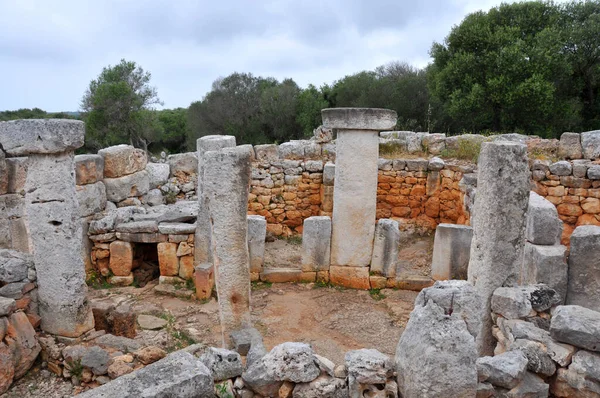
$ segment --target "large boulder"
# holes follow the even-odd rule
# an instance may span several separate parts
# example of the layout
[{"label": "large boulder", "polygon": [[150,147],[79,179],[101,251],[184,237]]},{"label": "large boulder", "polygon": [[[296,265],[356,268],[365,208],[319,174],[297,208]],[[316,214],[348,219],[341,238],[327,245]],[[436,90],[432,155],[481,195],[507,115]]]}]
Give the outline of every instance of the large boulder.
[{"label": "large boulder", "polygon": [[583,151],[583,158],[588,159],[595,159],[600,157],[600,130],[592,131],[581,133],[581,143]]},{"label": "large boulder", "polygon": [[143,150],[134,148],[133,146],[123,144],[102,149],[97,153],[104,158],[104,178],[116,178],[132,174],[144,170],[147,163],[147,155]]},{"label": "large boulder", "polygon": [[147,163],[145,170],[147,171],[149,178],[149,183],[150,189],[154,189],[167,183],[170,175],[170,168],[169,164],[163,163]]},{"label": "large boulder", "polygon": [[556,207],[548,200],[534,192],[530,192],[529,202],[528,206],[526,222],[526,238],[528,242],[538,245],[554,245],[559,244],[563,228],[563,222],[559,219]]},{"label": "large boulder", "polygon": [[137,197],[145,195],[149,190],[149,182],[148,173],[144,170],[116,178],[105,178],[104,182],[106,189],[106,196],[108,200],[116,203],[131,197]]},{"label": "large boulder", "polygon": [[553,339],[558,341],[576,346],[587,350],[600,352],[600,312],[594,311],[590,309],[575,305],[558,306],[552,316],[550,328],[550,333]]},{"label": "large boulder", "polygon": [[511,389],[519,384],[526,372],[528,363],[527,357],[520,350],[511,351],[495,356],[482,357],[477,360],[477,368],[479,381],[483,382],[487,381],[496,386]]},{"label": "large boulder", "polygon": [[582,155],[581,137],[579,133],[566,132],[561,135],[559,145],[558,155],[560,158],[573,159],[581,159]]},{"label": "large boulder", "polygon": [[81,185],[92,184],[102,180],[104,177],[104,159],[101,155],[93,154],[84,154],[74,156],[75,164],[76,184]]},{"label": "large boulder", "polygon": [[179,172],[181,172],[189,175],[198,173],[198,160],[196,152],[190,152],[188,153],[175,154],[167,156],[167,163],[170,167],[170,175],[171,177],[175,175]]},{"label": "large boulder", "polygon": [[25,119],[5,122],[0,122],[0,145],[7,154],[11,156],[23,156],[31,154],[45,154],[67,152],[72,151],[83,146],[85,133],[84,122],[75,120],[55,119]]}]

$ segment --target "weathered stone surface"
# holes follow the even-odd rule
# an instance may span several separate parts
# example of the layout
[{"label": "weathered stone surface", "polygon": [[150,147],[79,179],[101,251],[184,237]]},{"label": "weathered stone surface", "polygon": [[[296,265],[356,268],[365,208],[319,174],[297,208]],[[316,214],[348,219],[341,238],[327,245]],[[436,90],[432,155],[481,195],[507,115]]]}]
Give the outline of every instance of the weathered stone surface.
[{"label": "weathered stone surface", "polygon": [[264,216],[254,215],[247,216],[248,226],[248,246],[250,262],[250,272],[261,272],[264,261],[266,230],[266,220]]},{"label": "weathered stone surface", "polygon": [[563,223],[559,218],[556,206],[543,197],[534,192],[530,192],[529,202],[528,206],[526,222],[526,239],[530,242],[537,245],[554,245],[559,243],[563,229]]},{"label": "weathered stone surface", "polygon": [[117,276],[128,276],[131,272],[133,265],[133,248],[132,243],[120,241],[115,241],[110,244],[110,260],[109,267],[113,274]]},{"label": "weathered stone surface", "polygon": [[394,370],[394,366],[392,361],[389,357],[374,349],[360,349],[347,352],[345,355],[345,364],[349,376],[353,377],[358,382],[364,384],[380,384],[385,383],[387,379],[393,376]]},{"label": "weathered stone surface", "polygon": [[102,156],[94,154],[84,154],[74,156],[75,164],[76,184],[81,185],[92,184],[102,180],[104,177],[104,160]]},{"label": "weathered stone surface", "polygon": [[551,173],[555,175],[562,176],[567,176],[571,175],[572,171],[572,167],[570,162],[562,160],[551,164],[549,167]]},{"label": "weathered stone surface", "polygon": [[196,295],[198,299],[202,300],[206,300],[210,298],[212,294],[215,279],[214,270],[214,266],[209,263],[198,264],[194,269],[194,283],[196,291]]},{"label": "weathered stone surface", "polygon": [[104,334],[93,341],[101,347],[113,348],[119,351],[124,352],[132,352],[136,351],[141,348],[140,343],[137,341],[130,338],[120,336],[116,336],[111,334]]},{"label": "weathered stone surface", "polygon": [[82,398],[135,398],[139,397],[154,398],[176,397],[185,398],[214,398],[214,384],[210,372],[203,363],[189,353],[178,351],[150,365],[121,377],[99,387],[78,395]]},{"label": "weathered stone surface", "polygon": [[479,381],[483,382],[487,381],[496,386],[511,389],[517,385],[522,379],[526,372],[528,361],[526,356],[520,351],[511,351],[492,357],[482,357],[477,360],[477,369]]},{"label": "weathered stone surface", "polygon": [[142,203],[151,206],[158,206],[164,204],[165,201],[162,192],[158,189],[150,189],[147,194],[142,197]]},{"label": "weathered stone surface", "polygon": [[76,188],[77,200],[79,204],[79,213],[80,217],[86,217],[102,211],[105,209],[107,199],[105,186],[103,182],[99,180],[99,182],[82,185],[78,185]]},{"label": "weathered stone surface", "polygon": [[[156,243],[165,242],[168,240],[168,236],[163,234],[157,233],[124,233],[118,232],[115,237],[120,240],[128,242],[147,243]],[[91,236],[90,239],[94,240],[94,236]],[[115,240],[113,239],[109,239],[108,241]]]},{"label": "weathered stone surface", "polygon": [[243,328],[243,329],[232,331],[230,334],[230,336],[234,350],[241,355],[246,356],[251,348],[252,344],[262,344],[262,337],[259,331],[254,328]]},{"label": "weathered stone surface", "polygon": [[526,145],[501,141],[499,142],[483,142],[478,165],[478,185],[474,208],[473,237],[468,272],[468,280],[473,284],[482,298],[484,314],[481,331],[477,338],[478,351],[482,356],[493,352],[494,341],[491,331],[492,324],[490,306],[492,293],[499,287],[514,285],[518,282],[523,255],[525,216],[529,200],[530,181]]},{"label": "weathered stone surface", "polygon": [[355,267],[337,266],[331,265],[329,271],[330,281],[332,284],[355,289],[370,289],[369,275],[369,271],[368,267]]},{"label": "weathered stone surface", "polygon": [[179,269],[179,261],[177,255],[177,250],[178,244],[174,243],[166,242],[162,242],[157,244],[158,257],[159,261],[160,275],[163,276],[174,276],[178,275]]},{"label": "weathered stone surface", "polygon": [[59,119],[27,119],[4,122],[0,122],[0,144],[8,155],[13,156],[22,156],[32,154],[51,154],[72,151],[84,145],[84,124],[82,121]]},{"label": "weathered stone surface", "polygon": [[[256,159],[260,161],[265,161],[276,160],[278,159],[277,144],[264,144],[262,145],[254,145],[255,155]],[[236,146],[234,142],[232,146]]]},{"label": "weathered stone surface", "polygon": [[466,279],[471,247],[473,232],[472,227],[468,226],[442,223],[438,225],[435,233],[431,271],[432,278],[436,280],[462,279]]},{"label": "weathered stone surface", "polygon": [[565,300],[567,289],[568,266],[566,260],[566,247],[561,245],[547,246],[535,245],[528,242],[525,244],[523,265],[521,273],[521,284],[530,284],[543,283],[556,291],[561,299],[561,304]]},{"label": "weathered stone surface", "polygon": [[510,344],[509,351],[519,350],[525,355],[528,361],[527,369],[532,372],[548,377],[552,376],[556,371],[556,366],[550,357],[547,353],[547,348],[541,343],[523,339],[517,339]]},{"label": "weathered stone surface", "polygon": [[148,209],[147,214],[159,223],[166,222],[194,222],[198,214],[198,202],[194,201],[177,201],[176,203],[167,205],[157,206]]},{"label": "weathered stone surface", "polygon": [[558,155],[560,158],[573,159],[580,159],[582,156],[582,152],[581,137],[579,133],[574,133],[566,132],[561,135],[559,145]]},{"label": "weathered stone surface", "polygon": [[552,338],[558,341],[576,346],[587,350],[600,352],[600,312],[595,311],[576,305],[558,306],[553,314],[551,321],[550,332]]},{"label": "weathered stone surface", "polygon": [[[185,255],[179,258],[179,277],[185,280],[192,280],[194,273],[194,259],[193,255]],[[189,253],[191,254],[191,249]]]},{"label": "weathered stone surface", "polygon": [[220,381],[237,377],[242,374],[243,367],[240,354],[234,351],[221,348],[208,347],[200,357],[200,361],[205,364],[207,368],[211,371],[214,381]]},{"label": "weathered stone surface", "polygon": [[204,263],[213,263],[212,253],[211,232],[208,206],[204,189],[204,170],[206,161],[204,157],[205,153],[209,151],[216,151],[224,148],[236,146],[236,140],[234,136],[218,135],[211,135],[202,137],[197,140],[198,177],[197,194],[198,198],[197,225],[197,230],[195,236],[195,257],[194,264],[197,265]]},{"label": "weathered stone surface", "polygon": [[5,341],[12,353],[14,366],[14,377],[17,379],[23,376],[30,369],[42,349],[37,340],[35,331],[24,312],[15,312],[9,318],[8,327],[6,332]]},{"label": "weathered stone surface", "polygon": [[31,155],[26,184],[26,210],[38,283],[39,307],[43,331],[69,337],[77,337],[93,327],[93,317],[86,298],[85,270],[82,257],[81,227],[75,190],[75,173],[72,152],[56,155]]},{"label": "weathered stone surface", "polygon": [[8,390],[12,383],[14,378],[14,374],[15,370],[11,351],[9,347],[4,343],[0,341],[0,394],[2,394]]},{"label": "weathered stone surface", "polygon": [[375,272],[388,277],[395,277],[396,273],[396,269],[399,247],[400,236],[399,225],[397,221],[390,219],[380,219],[377,224],[375,234],[372,259],[370,268],[371,272]]},{"label": "weathered stone surface", "polygon": [[523,380],[516,386],[505,394],[504,396],[508,398],[523,398],[527,397],[536,398],[544,398],[548,397],[549,389],[549,385],[545,383],[543,379],[536,375],[527,371],[523,376]]},{"label": "weathered stone surface", "polygon": [[132,285],[134,281],[134,277],[133,274],[130,274],[126,276],[118,276],[114,275],[109,277],[108,279],[108,283],[115,286],[128,286]]},{"label": "weathered stone surface", "polygon": [[14,299],[6,297],[0,297],[0,317],[7,316],[11,314],[16,308],[16,303]]},{"label": "weathered stone surface", "polygon": [[151,315],[141,314],[137,316],[137,321],[142,329],[151,330],[156,330],[161,329],[167,325],[167,321],[161,318],[156,317]]},{"label": "weathered stone surface", "polygon": [[97,153],[104,158],[104,177],[112,179],[136,173],[144,170],[147,164],[147,155],[143,150],[134,148],[133,146],[123,144],[102,149]]},{"label": "weathered stone surface", "polygon": [[6,195],[9,191],[9,172],[5,153],[0,149],[0,195]]},{"label": "weathered stone surface", "polygon": [[323,184],[327,186],[332,186],[334,185],[335,177],[335,164],[330,162],[329,162],[324,165],[323,174]]},{"label": "weathered stone surface", "polygon": [[600,165],[592,165],[594,166],[590,166],[587,171],[587,177],[592,180],[600,180]]},{"label": "weathered stone surface", "polygon": [[147,163],[145,169],[148,174],[149,180],[149,185],[150,189],[154,189],[159,187],[167,183],[170,175],[170,168],[169,164],[165,163]]},{"label": "weathered stone surface", "polygon": [[22,281],[28,277],[28,269],[33,267],[33,260],[31,254],[23,253],[18,251],[5,249],[0,249],[0,282],[9,283]]},{"label": "weathered stone surface", "polygon": [[27,157],[16,157],[11,158],[7,158],[6,163],[8,170],[8,193],[24,193],[24,189],[28,167],[29,161]]},{"label": "weathered stone surface", "polygon": [[429,397],[474,397],[477,389],[477,370],[476,366],[477,352],[474,338],[469,332],[466,324],[459,314],[445,315],[443,308],[439,306],[432,300],[428,300],[424,306],[416,305],[397,346],[395,361],[398,385],[401,395],[406,398]]},{"label": "weathered stone surface", "polygon": [[348,397],[348,387],[347,387],[344,379],[337,378],[326,375],[321,375],[314,380],[308,383],[300,383],[295,386],[292,397],[295,398],[344,398]]},{"label": "weathered stone surface", "polygon": [[167,354],[164,350],[159,347],[155,346],[150,346],[139,349],[133,354],[142,364],[147,365],[155,362],[159,360],[164,358]]},{"label": "weathered stone surface", "polygon": [[569,273],[566,303],[586,307],[595,310],[600,309],[600,254],[600,226],[584,225],[576,228],[571,236],[570,240],[571,244],[569,257],[568,261],[569,265]]},{"label": "weathered stone surface", "polygon": [[219,151],[210,151],[204,154],[204,197],[209,211],[213,237],[213,257],[216,270],[216,283],[219,302],[223,341],[225,346],[229,346],[229,332],[250,325],[250,284],[249,257],[247,237],[247,209],[250,175],[250,153],[242,148],[225,148]]},{"label": "weathered stone surface", "polygon": [[429,162],[425,159],[406,159],[406,169],[409,171],[427,171]]},{"label": "weathered stone surface", "polygon": [[116,178],[105,178],[103,181],[106,188],[106,193],[107,199],[113,202],[119,202],[130,197],[144,196],[149,190],[149,184],[148,173],[144,170],[131,174]]},{"label": "weathered stone surface", "polygon": [[331,218],[326,216],[314,216],[305,219],[303,223],[302,248],[302,270],[306,272],[315,271],[320,271],[329,270],[330,262],[331,232],[332,228],[331,223]]},{"label": "weathered stone surface", "polygon": [[446,146],[445,140],[446,138],[445,134],[437,133],[433,134],[429,134],[424,136],[422,140],[422,145],[424,149],[428,152],[434,155],[438,155],[442,153]]},{"label": "weathered stone surface", "polygon": [[550,387],[552,394],[557,397],[589,397],[596,398],[600,396],[600,383],[590,379],[586,379],[585,376],[575,371],[569,370],[570,369],[558,368],[556,377],[552,382]]},{"label": "weathered stone surface", "polygon": [[501,315],[507,319],[517,319],[535,315],[532,308],[531,303],[526,293],[519,287],[510,288],[508,287],[502,287],[495,290],[491,299],[491,308],[493,312]]},{"label": "weathered stone surface", "polygon": [[182,172],[189,175],[198,173],[198,160],[196,152],[187,152],[189,153],[184,153],[169,155],[167,158],[167,163],[170,167],[170,176],[174,176],[178,172]]},{"label": "weathered stone surface", "polygon": [[182,223],[177,223],[163,222],[158,225],[158,231],[162,234],[191,234],[195,233],[196,228],[196,224]]},{"label": "weathered stone surface", "polygon": [[588,159],[596,159],[600,157],[600,130],[592,131],[581,133],[581,142],[583,153],[583,158]]},{"label": "weathered stone surface", "polygon": [[155,233],[159,231],[157,222],[153,220],[146,220],[144,221],[136,221],[124,223],[117,224],[115,228],[116,232],[131,233]]},{"label": "weathered stone surface", "polygon": [[290,381],[296,383],[305,383],[310,382],[317,378],[320,372],[315,362],[314,352],[308,344],[300,343],[283,343],[275,347],[267,354],[257,361],[251,364],[242,375],[244,382],[254,391],[265,396],[273,396],[278,393],[279,389],[284,381]]}]

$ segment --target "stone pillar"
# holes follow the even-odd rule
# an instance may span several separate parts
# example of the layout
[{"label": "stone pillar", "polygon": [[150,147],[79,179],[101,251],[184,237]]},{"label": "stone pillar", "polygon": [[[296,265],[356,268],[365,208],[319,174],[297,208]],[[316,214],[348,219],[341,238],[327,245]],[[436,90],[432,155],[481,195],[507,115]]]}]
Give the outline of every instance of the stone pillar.
[{"label": "stone pillar", "polygon": [[195,236],[194,261],[194,266],[206,263],[212,263],[211,231],[208,214],[208,210],[203,192],[204,188],[204,166],[205,162],[204,157],[205,152],[210,151],[215,151],[227,147],[236,147],[236,141],[234,136],[220,135],[209,135],[199,138],[197,142],[198,176],[197,193],[199,204],[199,209],[197,219],[197,226]]},{"label": "stone pillar", "polygon": [[334,201],[332,223],[331,265],[339,266],[368,267],[371,261],[376,217],[376,197],[378,172],[379,138],[378,133],[383,130],[391,130],[395,125],[398,117],[394,111],[383,109],[357,108],[335,108],[322,110],[323,127],[337,129]]},{"label": "stone pillar", "polygon": [[248,224],[248,245],[250,260],[250,272],[254,274],[258,274],[262,271],[264,260],[266,232],[266,220],[264,216],[254,215],[247,216]]},{"label": "stone pillar", "polygon": [[50,119],[48,120],[20,120],[12,122],[0,123],[0,144],[9,155],[16,156],[29,155],[29,167],[25,184],[25,210],[30,233],[38,284],[39,310],[42,321],[41,328],[48,333],[71,337],[77,337],[94,327],[93,315],[86,298],[85,270],[82,256],[81,225],[75,186],[74,150],[82,146],[84,137],[84,123],[79,121]]},{"label": "stone pillar", "polygon": [[213,259],[215,270],[223,343],[225,347],[230,347],[230,332],[250,325],[250,284],[249,255],[247,239],[247,210],[251,165],[251,153],[246,148],[235,147],[206,152],[203,157],[204,165],[203,193],[212,235]]},{"label": "stone pillar", "polygon": [[451,224],[439,224],[436,229],[434,241],[431,275],[434,280],[466,279],[470,255],[472,236],[473,234],[472,227],[468,226]]},{"label": "stone pillar", "polygon": [[518,283],[525,240],[525,217],[529,200],[530,178],[526,145],[517,143],[498,141],[496,142],[483,142],[478,163],[478,185],[474,208],[473,229],[473,237],[468,272],[468,279],[481,297],[484,313],[480,332],[477,337],[479,356],[493,355],[494,339],[491,332],[492,325],[491,312],[491,296],[498,287],[513,286]]},{"label": "stone pillar", "polygon": [[570,253],[568,261],[568,284],[566,300],[566,305],[578,305],[597,311],[600,307],[600,227],[591,225],[578,226],[570,237]]},{"label": "stone pillar", "polygon": [[330,265],[331,227],[331,218],[326,216],[313,216],[304,220],[303,225],[302,248],[302,271],[307,272],[324,271],[328,271]]},{"label": "stone pillar", "polygon": [[398,256],[400,236],[399,225],[397,221],[390,219],[380,219],[377,224],[375,234],[374,245],[370,271],[388,277],[395,277],[396,273],[396,268]]}]

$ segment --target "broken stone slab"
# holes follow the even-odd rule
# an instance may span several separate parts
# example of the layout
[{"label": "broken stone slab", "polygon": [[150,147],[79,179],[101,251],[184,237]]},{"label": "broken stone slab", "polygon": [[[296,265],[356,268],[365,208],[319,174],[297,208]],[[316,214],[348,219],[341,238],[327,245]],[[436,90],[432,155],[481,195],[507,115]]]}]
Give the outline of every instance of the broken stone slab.
[{"label": "broken stone slab", "polygon": [[370,267],[370,271],[380,274],[387,277],[395,277],[396,273],[396,268],[399,249],[400,236],[399,225],[397,221],[390,219],[380,219],[376,225],[372,258]]},{"label": "broken stone slab", "polygon": [[30,254],[8,249],[0,249],[0,282],[6,283],[19,282],[25,280],[28,275],[28,269],[33,266],[33,259]]},{"label": "broken stone slab", "polygon": [[120,351],[125,353],[136,351],[142,347],[139,342],[130,338],[120,336],[116,336],[111,334],[105,334],[94,339],[94,343],[102,347],[113,348]]},{"label": "broken stone slab", "polygon": [[256,215],[247,215],[248,229],[248,237],[247,235],[248,243],[250,272],[261,273],[264,261],[266,232],[267,223],[264,216]]},{"label": "broken stone slab", "polygon": [[25,156],[31,154],[53,154],[72,151],[83,146],[84,142],[85,129],[82,121],[59,119],[26,119],[4,122],[0,122],[0,145],[7,154],[11,156]]},{"label": "broken stone slab", "polygon": [[84,154],[74,156],[75,163],[76,185],[83,185],[92,184],[102,180],[104,177],[104,160],[102,156],[94,154]]},{"label": "broken stone slab", "polygon": [[137,316],[137,321],[139,325],[142,329],[151,330],[158,330],[164,328],[167,324],[167,320],[150,315],[145,314],[141,314]]},{"label": "broken stone slab", "polygon": [[17,300],[21,299],[23,296],[23,292],[29,284],[28,282],[13,282],[15,283],[10,283],[0,287],[0,296],[10,298]]},{"label": "broken stone slab", "polygon": [[[481,330],[477,335],[479,355],[492,354],[495,343],[491,331],[492,324],[491,313],[491,296],[498,287],[516,285],[519,281],[525,238],[525,216],[529,201],[530,183],[530,174],[527,155],[527,148],[524,144],[501,141],[483,143],[478,164],[478,185],[473,212],[475,216],[472,221],[473,229],[473,238],[468,270],[468,280],[473,283],[482,298],[484,315]],[[502,209],[502,211],[493,211],[489,209]]]},{"label": "broken stone slab", "polygon": [[[104,177],[112,179],[133,174],[144,170],[147,164],[147,155],[143,150],[132,147],[134,146],[122,144],[101,149],[98,153],[104,160]],[[138,195],[129,195],[133,197]]]},{"label": "broken stone slab", "polygon": [[519,384],[523,378],[527,370],[528,361],[526,356],[520,351],[510,351],[499,355],[491,357],[482,357],[477,359],[477,366],[478,378],[480,382],[488,382],[496,386],[502,387],[510,390]]},{"label": "broken stone slab", "polygon": [[319,377],[320,371],[316,364],[313,350],[308,344],[288,342],[276,346],[267,354],[247,367],[242,376],[244,383],[257,393],[266,396],[276,396],[281,386],[286,380],[295,383],[308,383]]},{"label": "broken stone slab", "polygon": [[600,130],[595,130],[581,133],[581,142],[583,153],[583,158],[592,160],[600,157]]},{"label": "broken stone slab", "polygon": [[559,244],[563,229],[563,222],[559,219],[556,207],[548,200],[534,192],[530,192],[526,223],[526,239],[531,243],[538,245],[554,245]]},{"label": "broken stone slab", "polygon": [[220,381],[237,377],[242,374],[243,368],[241,357],[239,353],[222,348],[208,347],[200,357],[200,361],[211,371],[214,381]]},{"label": "broken stone slab", "polygon": [[214,382],[209,369],[199,360],[190,353],[177,351],[158,361],[141,369],[120,377],[99,387],[80,394],[80,398],[135,398],[139,397],[152,398],[176,397],[181,398],[214,398]]},{"label": "broken stone slab", "polygon": [[516,319],[525,318],[531,316],[535,316],[535,312],[533,310],[528,296],[522,288],[518,287],[512,288],[506,287],[502,287],[495,290],[491,299],[491,308],[494,313],[502,315],[505,319]]},{"label": "broken stone slab", "polygon": [[442,223],[437,226],[435,234],[433,252],[431,271],[432,278],[436,280],[466,279],[467,275],[467,269],[470,256],[471,244],[473,233],[472,227],[468,226]]},{"label": "broken stone slab", "polygon": [[330,262],[331,232],[332,227],[331,222],[331,218],[326,216],[313,216],[305,219],[303,223],[302,246],[302,271],[308,272],[329,270]]},{"label": "broken stone slab", "polygon": [[198,173],[198,160],[196,152],[189,152],[187,153],[173,154],[168,156],[166,161],[170,168],[170,175],[171,177],[175,176],[177,172],[182,172],[189,175]]},{"label": "broken stone slab", "polygon": [[4,152],[0,149],[0,195],[6,195],[9,191],[9,175],[8,166],[6,160],[6,156]]},{"label": "broken stone slab", "polygon": [[525,245],[523,263],[521,273],[521,284],[533,284],[542,283],[555,290],[563,303],[567,294],[568,276],[568,268],[566,258],[566,247],[561,245],[545,246],[532,244],[528,242]]},{"label": "broken stone slab", "polygon": [[573,345],[587,350],[600,352],[600,312],[576,305],[568,305],[564,306],[558,306],[555,310],[551,319],[550,332],[551,337],[557,341]]},{"label": "broken stone slab", "polygon": [[596,310],[600,308],[600,254],[600,226],[588,225],[584,225],[576,228],[570,238],[570,252],[568,261],[569,265],[568,270],[569,274],[567,291],[566,304],[578,305]]},{"label": "broken stone slab", "polygon": [[147,163],[145,169],[148,174],[149,180],[149,185],[150,189],[154,189],[159,187],[167,183],[170,175],[170,168],[169,164],[165,163]]},{"label": "broken stone slab", "polygon": [[107,199],[105,186],[102,181],[91,183],[84,185],[78,185],[76,188],[77,200],[79,204],[79,213],[80,217],[86,217],[95,214],[104,210],[106,206]]},{"label": "broken stone slab", "polygon": [[148,173],[144,170],[143,170],[127,175],[115,178],[105,178],[103,181],[105,185],[107,199],[113,202],[119,202],[131,197],[136,197],[145,195],[149,190],[149,182]]},{"label": "broken stone slab", "polygon": [[148,209],[148,214],[156,218],[156,221],[160,223],[165,222],[194,222],[198,216],[199,212],[199,206],[197,201],[182,201],[184,200],[168,205],[156,206]]},{"label": "broken stone slab", "polygon": [[41,351],[41,347],[36,338],[36,333],[27,316],[24,312],[14,312],[8,319],[8,325],[4,342],[5,341],[9,349],[13,353],[14,375],[15,379],[20,378],[26,374],[33,364]]},{"label": "broken stone slab", "polygon": [[360,349],[347,352],[345,355],[345,364],[349,376],[353,377],[358,383],[365,384],[381,384],[386,382],[388,378],[392,377],[394,373],[394,365],[392,361],[389,357],[374,349]]},{"label": "broken stone slab", "polygon": [[475,339],[469,332],[466,324],[459,314],[446,315],[444,309],[436,304],[433,300],[428,300],[425,305],[416,305],[410,316],[409,322],[401,336],[397,347],[395,359],[398,387],[402,397],[410,398],[423,397],[474,397],[477,389],[477,369],[476,364],[477,354]]},{"label": "broken stone slab", "polygon": [[528,361],[527,369],[532,372],[547,377],[553,376],[556,371],[556,366],[550,357],[547,352],[547,347],[541,343],[523,339],[517,339],[510,344],[509,351],[519,350],[525,355]]},{"label": "broken stone slab", "polygon": [[512,389],[502,395],[507,398],[523,398],[527,397],[544,398],[549,396],[549,385],[545,383],[542,378],[530,372],[526,372],[523,377],[522,381],[516,386]]},{"label": "broken stone slab", "polygon": [[581,137],[579,133],[566,132],[561,135],[559,143],[558,155],[560,158],[573,159],[581,159],[582,155]]},{"label": "broken stone slab", "polygon": [[184,223],[161,222],[158,226],[158,231],[162,234],[191,234],[195,233],[196,228],[196,224]]}]

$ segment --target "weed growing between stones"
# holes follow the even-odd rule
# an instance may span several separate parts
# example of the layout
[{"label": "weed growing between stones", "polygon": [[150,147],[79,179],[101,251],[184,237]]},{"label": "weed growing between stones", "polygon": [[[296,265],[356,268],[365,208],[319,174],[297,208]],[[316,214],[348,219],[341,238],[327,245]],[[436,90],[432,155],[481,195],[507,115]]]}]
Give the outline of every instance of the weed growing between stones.
[{"label": "weed growing between stones", "polygon": [[176,326],[176,318],[170,313],[164,313],[158,316],[168,322],[165,328],[168,338],[168,344],[166,348],[168,352],[179,350],[196,343],[196,341],[185,332],[177,329]]},{"label": "weed growing between stones", "polygon": [[383,300],[386,296],[381,292],[381,289],[374,288],[369,290],[369,293],[372,298],[377,301]]},{"label": "weed growing between stones", "polygon": [[269,288],[273,285],[272,284],[271,282],[253,281],[251,284],[252,290],[259,290]]},{"label": "weed growing between stones", "polygon": [[96,272],[97,271],[92,271],[89,275],[85,283],[90,287],[97,290],[104,289],[109,289],[115,287],[109,283],[107,279],[111,276],[110,274],[106,277],[104,277]]}]

